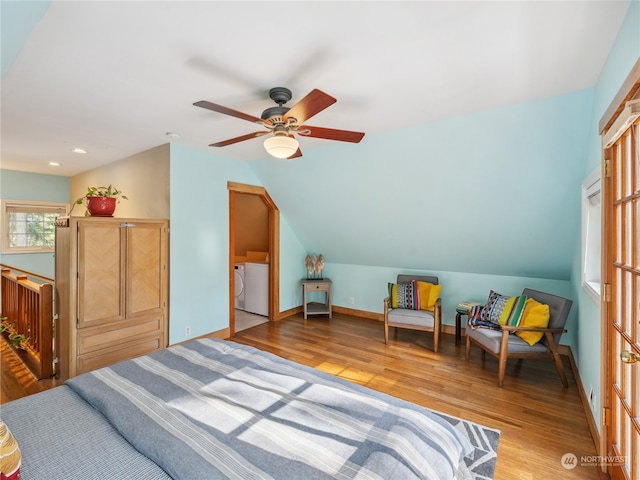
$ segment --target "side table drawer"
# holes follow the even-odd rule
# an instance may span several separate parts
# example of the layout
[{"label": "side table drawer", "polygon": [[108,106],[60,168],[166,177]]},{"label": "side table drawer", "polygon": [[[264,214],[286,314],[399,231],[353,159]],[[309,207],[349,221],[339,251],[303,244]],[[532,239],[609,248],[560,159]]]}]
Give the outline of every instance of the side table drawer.
[{"label": "side table drawer", "polygon": [[328,291],[330,287],[330,284],[324,284],[308,285],[307,287],[308,291]]}]

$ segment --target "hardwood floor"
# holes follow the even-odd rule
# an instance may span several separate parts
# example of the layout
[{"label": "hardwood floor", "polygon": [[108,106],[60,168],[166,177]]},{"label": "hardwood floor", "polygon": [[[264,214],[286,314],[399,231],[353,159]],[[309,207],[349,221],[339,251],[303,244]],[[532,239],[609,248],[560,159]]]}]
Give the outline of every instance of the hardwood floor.
[{"label": "hardwood floor", "polygon": [[0,338],[0,404],[52,388],[63,383],[59,380],[53,377],[41,380],[37,379],[14,353],[4,338]]},{"label": "hardwood floor", "polygon": [[[473,347],[469,363],[464,360],[464,346],[455,347],[453,335],[442,335],[439,353],[433,354],[432,334],[406,330],[390,333],[389,345],[384,344],[382,324],[378,321],[349,318],[334,313],[332,320],[315,317],[305,320],[300,316],[251,328],[237,333],[231,340],[258,348],[423,406],[501,430],[495,480],[574,479],[600,479],[598,468],[580,465],[580,457],[596,455],[596,449],[588,427],[576,382],[567,358],[564,362],[570,388],[564,389],[552,362],[531,360],[508,363],[504,389],[497,387],[497,360],[488,355],[482,356],[480,349]],[[560,462],[565,453],[574,453],[578,459],[578,466],[571,470],[565,469]]]},{"label": "hardwood floor", "polygon": [[[439,354],[432,352],[432,334],[398,329],[397,335],[391,332],[389,345],[384,344],[382,325],[379,321],[348,317],[334,313],[332,320],[316,316],[305,321],[301,314],[278,322],[259,325],[237,333],[231,340],[258,348],[423,406],[501,430],[495,480],[574,479],[588,480],[601,478],[596,467],[580,465],[580,456],[596,456],[596,448],[590,434],[575,379],[567,359],[564,361],[570,388],[564,389],[551,361],[514,361],[508,364],[504,388],[497,388],[497,360],[487,354],[484,358],[478,348],[472,349],[470,362],[464,361],[464,346],[455,348],[453,335],[442,335]],[[53,387],[61,383],[54,379],[35,381],[3,341],[2,346],[1,403]],[[570,470],[562,467],[561,458],[565,453],[574,453],[578,459],[578,466]]]}]

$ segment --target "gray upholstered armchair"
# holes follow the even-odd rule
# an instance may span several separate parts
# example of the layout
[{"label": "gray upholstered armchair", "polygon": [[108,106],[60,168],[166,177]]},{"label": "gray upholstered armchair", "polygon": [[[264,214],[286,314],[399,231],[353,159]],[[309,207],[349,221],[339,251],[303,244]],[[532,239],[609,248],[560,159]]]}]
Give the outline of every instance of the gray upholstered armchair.
[{"label": "gray upholstered armchair", "polygon": [[[466,328],[466,347],[465,358],[469,361],[471,345],[475,344],[498,359],[499,363],[498,372],[498,386],[503,387],[507,358],[551,358],[554,362],[557,371],[564,387],[568,387],[567,379],[560,356],[557,350],[561,335],[566,332],[565,327],[572,304],[572,300],[552,294],[525,288],[521,294],[544,305],[548,305],[549,320],[547,328],[503,325],[501,330],[494,330],[486,328]],[[524,340],[529,332],[543,337],[531,346],[532,339]]]},{"label": "gray upholstered armchair", "polygon": [[[391,299],[388,297],[384,299],[384,333],[385,343],[388,343],[388,328],[392,327],[433,332],[434,336],[433,344],[435,353],[437,353],[441,328],[441,301],[439,297],[435,302],[432,310],[427,310],[400,308],[392,308]],[[434,276],[421,276],[401,274],[397,276],[397,284],[410,284],[413,280],[438,285],[438,277]]]}]

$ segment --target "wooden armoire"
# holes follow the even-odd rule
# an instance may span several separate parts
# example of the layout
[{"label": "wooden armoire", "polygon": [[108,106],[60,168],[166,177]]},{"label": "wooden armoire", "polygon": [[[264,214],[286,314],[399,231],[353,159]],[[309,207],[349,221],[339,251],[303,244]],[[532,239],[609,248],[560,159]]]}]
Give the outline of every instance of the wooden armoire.
[{"label": "wooden armoire", "polygon": [[62,219],[56,225],[55,270],[56,289],[55,308],[57,375],[63,380],[104,366],[167,347],[168,341],[168,220],[158,220],[93,217],[71,217]]}]

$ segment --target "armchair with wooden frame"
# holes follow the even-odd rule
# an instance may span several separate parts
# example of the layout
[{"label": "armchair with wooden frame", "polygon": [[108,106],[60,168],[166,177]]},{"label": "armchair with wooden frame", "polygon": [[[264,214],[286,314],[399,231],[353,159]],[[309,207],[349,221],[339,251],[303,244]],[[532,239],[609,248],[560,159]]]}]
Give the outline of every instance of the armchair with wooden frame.
[{"label": "armchair with wooden frame", "polygon": [[[567,379],[563,366],[562,360],[557,350],[561,335],[566,332],[565,327],[573,301],[563,297],[531,289],[525,288],[521,294],[549,306],[549,323],[547,328],[513,326],[503,325],[501,331],[484,328],[466,328],[466,344],[465,359],[469,361],[471,345],[475,344],[490,354],[497,358],[499,362],[498,373],[498,386],[503,387],[507,360],[511,358],[523,359],[530,358],[538,359],[543,358],[551,358],[554,362],[557,371],[564,387],[568,387]],[[544,334],[542,339],[533,345],[531,345],[518,336],[513,334],[517,332],[536,332]]]},{"label": "armchair with wooden frame", "polygon": [[[389,336],[388,331],[389,327],[401,328],[431,332],[433,332],[434,336],[433,344],[435,354],[438,350],[441,327],[441,298],[436,300],[432,311],[428,310],[416,310],[400,308],[392,308],[390,298],[388,297],[384,299],[384,334],[385,344],[387,344]],[[434,276],[421,276],[415,275],[399,274],[397,277],[397,284],[410,284],[413,280],[438,285],[438,277]]]}]

